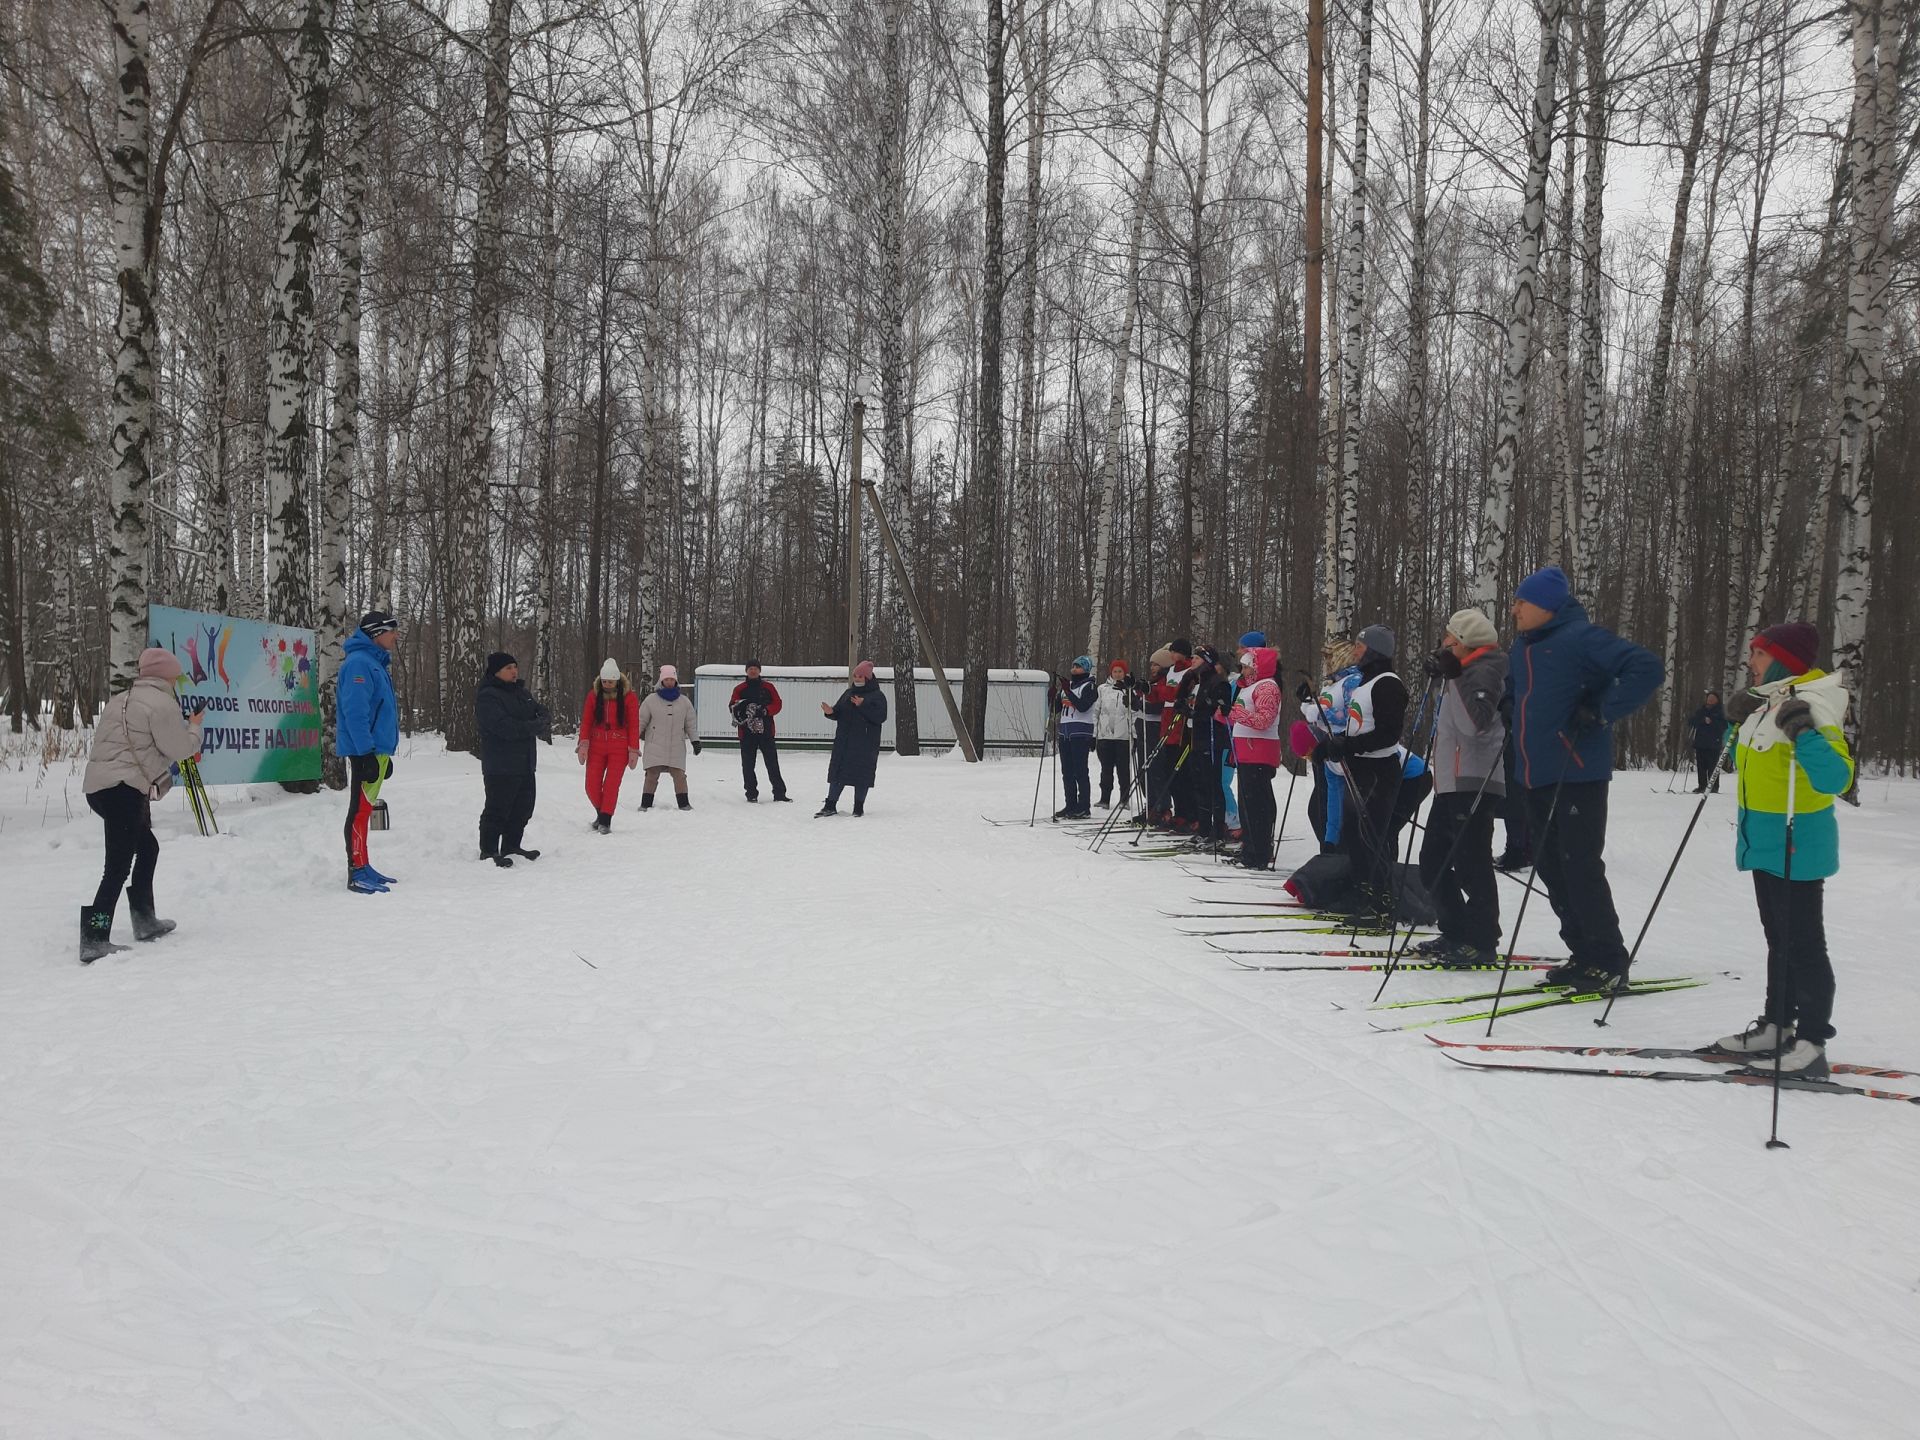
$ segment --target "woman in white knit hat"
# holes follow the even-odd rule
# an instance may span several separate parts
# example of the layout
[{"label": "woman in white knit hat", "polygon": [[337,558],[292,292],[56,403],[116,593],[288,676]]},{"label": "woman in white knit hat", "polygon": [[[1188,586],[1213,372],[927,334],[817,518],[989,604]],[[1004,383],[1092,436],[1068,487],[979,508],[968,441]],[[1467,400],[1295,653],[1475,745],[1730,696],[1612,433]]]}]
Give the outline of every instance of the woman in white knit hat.
[{"label": "woman in white knit hat", "polygon": [[636,767],[641,755],[638,696],[633,692],[614,658],[606,659],[584,705],[576,753],[585,770],[585,790],[597,816],[592,828],[599,833],[609,833],[624,773]]}]

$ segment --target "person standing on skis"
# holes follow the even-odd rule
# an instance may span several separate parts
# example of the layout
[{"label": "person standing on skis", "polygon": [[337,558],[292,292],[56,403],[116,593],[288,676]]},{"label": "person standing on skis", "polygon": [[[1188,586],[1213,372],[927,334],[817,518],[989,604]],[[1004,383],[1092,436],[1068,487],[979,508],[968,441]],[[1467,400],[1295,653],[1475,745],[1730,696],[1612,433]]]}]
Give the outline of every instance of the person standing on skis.
[{"label": "person standing on skis", "polygon": [[1091,677],[1092,657],[1082,655],[1073,660],[1068,677],[1059,683],[1057,690],[1059,711],[1057,742],[1065,799],[1064,807],[1054,815],[1055,819],[1090,818],[1091,796],[1089,761],[1094,741],[1097,688]]},{"label": "person standing on skis", "polygon": [[1547,566],[1519,583],[1510,611],[1518,631],[1507,686],[1520,786],[1524,788],[1537,874],[1559,921],[1569,961],[1546,973],[1546,983],[1569,985],[1577,992],[1605,993],[1626,982],[1628,957],[1604,864],[1609,789],[1613,766],[1612,726],[1642,707],[1665,679],[1664,665],[1654,653],[1590,622],[1559,566]]},{"label": "person standing on skis", "polygon": [[1835,1032],[1831,1023],[1836,984],[1824,932],[1824,881],[1840,868],[1834,798],[1850,787],[1855,767],[1842,729],[1850,698],[1839,676],[1814,668],[1821,644],[1815,627],[1802,621],[1768,627],[1750,643],[1749,666],[1753,687],[1735,698],[1731,709],[1739,724],[1735,755],[1737,783],[1736,865],[1751,874],[1767,945],[1767,989],[1764,1013],[1743,1031],[1719,1039],[1712,1047],[1724,1053],[1777,1062],[1782,1074],[1810,1080],[1830,1078],[1825,1046]]},{"label": "person standing on skis", "polygon": [[624,773],[638,766],[641,750],[638,717],[639,701],[613,657],[607,658],[584,705],[576,753],[585,769],[585,789],[597,815],[591,828],[602,834],[609,833]]},{"label": "person standing on skis", "polygon": [[1231,739],[1238,779],[1242,843],[1239,863],[1250,870],[1272,869],[1277,808],[1273,786],[1281,758],[1279,731],[1283,700],[1278,681],[1279,652],[1263,644],[1249,647],[1240,655],[1241,689],[1226,718],[1231,728]]},{"label": "person standing on skis", "polygon": [[1703,705],[1694,712],[1689,721],[1698,778],[1695,794],[1719,791],[1718,763],[1723,752],[1728,724],[1728,716],[1718,691],[1707,690]]},{"label": "person standing on skis", "polygon": [[1450,617],[1442,646],[1427,662],[1427,673],[1444,684],[1435,726],[1432,771],[1435,794],[1419,857],[1420,878],[1437,908],[1439,935],[1415,947],[1429,959],[1448,966],[1473,967],[1493,963],[1501,929],[1492,847],[1493,822],[1505,792],[1505,724],[1500,709],[1510,663],[1491,621],[1480,610],[1468,607]]},{"label": "person standing on skis", "polygon": [[391,678],[391,661],[399,639],[399,621],[390,613],[371,610],[345,642],[343,658],[336,676],[335,751],[348,765],[349,808],[344,828],[349,890],[362,894],[385,893],[396,880],[371,867],[367,840],[371,817],[385,780],[391,776],[399,734],[397,702]]},{"label": "person standing on skis", "polygon": [[1100,808],[1108,810],[1113,802],[1114,782],[1117,774],[1119,801],[1124,807],[1131,795],[1133,770],[1131,760],[1135,712],[1140,709],[1140,691],[1132,681],[1125,661],[1116,659],[1109,665],[1109,678],[1098,686],[1095,710],[1095,745],[1100,764]]},{"label": "person standing on skis", "polygon": [[1394,863],[1393,820],[1407,757],[1401,742],[1409,699],[1405,682],[1392,670],[1398,639],[1387,626],[1376,624],[1361,629],[1350,651],[1351,658],[1303,710],[1318,721],[1316,755],[1327,764],[1328,808],[1340,805],[1340,848],[1349,858],[1357,903],[1362,913],[1380,915],[1392,913]]}]

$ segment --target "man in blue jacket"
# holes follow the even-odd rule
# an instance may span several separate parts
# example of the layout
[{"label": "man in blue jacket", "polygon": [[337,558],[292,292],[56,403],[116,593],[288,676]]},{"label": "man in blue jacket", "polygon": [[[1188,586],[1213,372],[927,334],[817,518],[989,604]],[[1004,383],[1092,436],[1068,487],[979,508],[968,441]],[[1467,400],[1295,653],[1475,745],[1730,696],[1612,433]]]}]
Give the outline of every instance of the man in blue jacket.
[{"label": "man in blue jacket", "polygon": [[1534,842],[1536,870],[1556,914],[1570,960],[1546,975],[1546,983],[1566,984],[1581,992],[1606,992],[1625,980],[1629,960],[1603,863],[1609,787],[1612,771],[1612,726],[1642,707],[1664,681],[1664,665],[1653,653],[1591,623],[1559,566],[1548,566],[1526,577],[1517,587],[1511,611],[1518,632],[1507,682],[1518,784],[1523,791]]},{"label": "man in blue jacket", "polygon": [[349,809],[345,826],[349,890],[364,894],[385,893],[395,880],[370,866],[368,853],[367,829],[384,780],[390,775],[399,733],[396,698],[390,675],[391,656],[398,642],[399,622],[387,612],[373,611],[364,616],[358,629],[346,640],[337,682],[335,750],[349,766]]}]

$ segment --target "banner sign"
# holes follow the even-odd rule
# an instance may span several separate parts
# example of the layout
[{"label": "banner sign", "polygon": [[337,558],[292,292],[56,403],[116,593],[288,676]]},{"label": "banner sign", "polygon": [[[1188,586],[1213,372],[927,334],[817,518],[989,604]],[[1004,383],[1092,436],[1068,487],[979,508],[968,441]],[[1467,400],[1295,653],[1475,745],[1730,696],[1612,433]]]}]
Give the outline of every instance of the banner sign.
[{"label": "banner sign", "polygon": [[207,783],[226,784],[318,779],[321,775],[321,723],[314,631],[156,605],[149,607],[150,645],[171,650],[185,671],[177,689],[184,713],[205,712],[201,775]]}]

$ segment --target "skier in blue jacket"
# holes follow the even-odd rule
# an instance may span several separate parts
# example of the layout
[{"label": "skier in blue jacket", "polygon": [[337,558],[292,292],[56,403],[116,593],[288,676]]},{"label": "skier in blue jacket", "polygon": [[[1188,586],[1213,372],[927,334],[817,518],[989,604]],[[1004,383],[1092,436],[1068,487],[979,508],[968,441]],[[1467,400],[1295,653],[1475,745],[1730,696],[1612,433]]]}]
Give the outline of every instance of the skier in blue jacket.
[{"label": "skier in blue jacket", "polygon": [[367,830],[382,785],[390,773],[399,735],[397,703],[390,675],[391,656],[398,642],[399,622],[390,614],[375,610],[364,616],[358,629],[347,638],[337,680],[335,752],[349,764],[349,809],[344,829],[349,872],[348,889],[360,894],[385,893],[395,880],[370,866],[368,854]]},{"label": "skier in blue jacket", "polygon": [[1526,577],[1516,589],[1511,612],[1518,631],[1507,681],[1518,785],[1524,794],[1534,844],[1536,869],[1557,917],[1570,960],[1547,975],[1547,983],[1570,984],[1575,991],[1606,992],[1626,979],[1628,958],[1603,861],[1612,755],[1612,726],[1642,707],[1664,681],[1664,666],[1655,654],[1592,623],[1571,595],[1568,579],[1558,566],[1548,566]]}]

